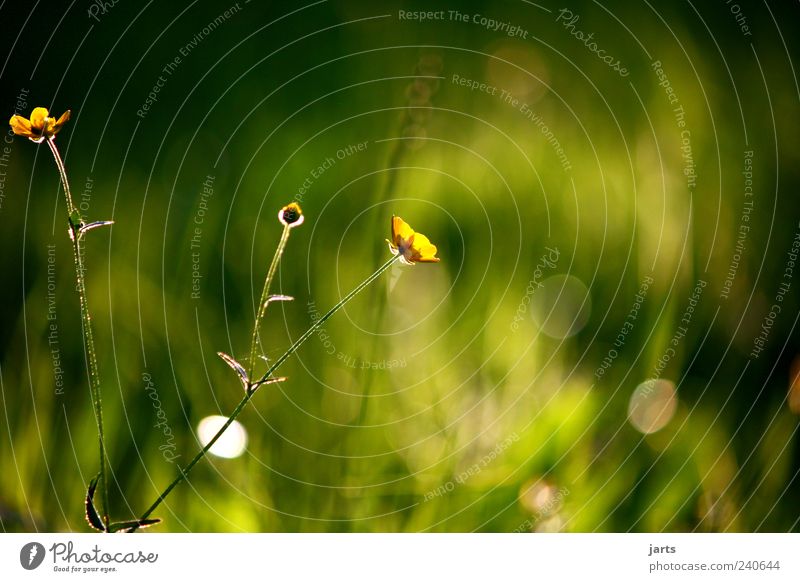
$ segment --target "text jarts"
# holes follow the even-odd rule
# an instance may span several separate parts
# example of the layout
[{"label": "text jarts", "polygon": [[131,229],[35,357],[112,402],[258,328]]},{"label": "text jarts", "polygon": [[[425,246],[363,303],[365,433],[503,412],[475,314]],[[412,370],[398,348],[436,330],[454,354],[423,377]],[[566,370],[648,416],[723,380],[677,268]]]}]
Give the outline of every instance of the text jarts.
[{"label": "text jarts", "polygon": [[655,546],[650,543],[648,556],[652,556],[658,554],[672,554],[676,553],[676,548],[673,546]]}]

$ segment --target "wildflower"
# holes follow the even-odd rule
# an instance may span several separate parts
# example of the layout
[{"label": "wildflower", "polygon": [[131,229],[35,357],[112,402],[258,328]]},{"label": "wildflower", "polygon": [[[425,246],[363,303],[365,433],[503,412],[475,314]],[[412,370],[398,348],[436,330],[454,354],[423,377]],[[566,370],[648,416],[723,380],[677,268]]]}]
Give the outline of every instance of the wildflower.
[{"label": "wildflower", "polygon": [[391,252],[395,255],[401,255],[400,261],[410,265],[417,262],[439,262],[440,258],[434,257],[437,251],[437,247],[431,243],[427,237],[420,233],[416,233],[401,217],[393,216],[391,224],[391,240],[387,239]]},{"label": "wildflower", "polygon": [[14,115],[10,118],[9,123],[14,133],[21,136],[28,137],[32,142],[39,143],[46,139],[53,138],[60,130],[63,125],[70,119],[70,110],[65,111],[57,121],[55,117],[50,117],[47,109],[42,107],[37,107],[33,109],[29,120],[21,115]]},{"label": "wildflower", "polygon": [[250,356],[250,371],[224,352],[218,352],[219,356],[236,372],[245,390],[243,398],[222,426],[142,515],[140,519],[124,530],[132,532],[151,523],[149,517],[175,487],[187,478],[189,471],[204,457],[211,447],[244,409],[260,385],[282,382],[287,378],[272,376],[277,369],[297,351],[299,347],[316,333],[331,317],[399,260],[412,264],[416,262],[439,262],[435,255],[437,250],[424,235],[417,233],[399,217],[392,217],[392,241],[388,241],[394,255],[341,299],[321,317],[316,317],[311,325],[281,356],[274,360],[259,378],[252,373],[259,343],[258,329],[266,307],[272,301],[286,301],[292,298],[284,295],[269,295],[270,286],[292,227],[302,223],[303,217],[299,205],[293,203],[282,208],[278,215],[281,222],[285,226],[282,237],[266,278],[254,327]]},{"label": "wildflower", "polygon": [[293,202],[283,207],[278,214],[279,221],[285,226],[294,227],[301,225],[304,221],[304,217],[301,209],[298,204]]}]

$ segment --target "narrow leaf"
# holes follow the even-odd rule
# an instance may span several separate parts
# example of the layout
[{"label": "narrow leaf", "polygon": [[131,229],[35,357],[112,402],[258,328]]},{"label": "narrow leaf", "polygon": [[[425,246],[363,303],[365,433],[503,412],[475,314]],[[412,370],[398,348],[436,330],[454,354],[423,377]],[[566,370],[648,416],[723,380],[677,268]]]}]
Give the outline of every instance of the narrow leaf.
[{"label": "narrow leaf", "polygon": [[286,295],[269,295],[266,300],[264,306],[265,307],[271,302],[276,301],[274,302],[281,301],[293,301],[294,297]]},{"label": "narrow leaf", "polygon": [[241,364],[232,357],[225,353],[221,352],[217,352],[218,356],[227,364],[238,374],[243,385],[246,389],[250,385],[249,378],[246,371]]},{"label": "narrow leaf", "polygon": [[87,224],[81,225],[79,228],[79,236],[83,236],[87,232],[93,229],[105,226],[109,226],[114,224],[114,221],[97,221]]},{"label": "narrow leaf", "polygon": [[99,474],[90,481],[85,502],[85,516],[89,525],[96,530],[101,531],[105,531],[104,525],[93,503],[93,497],[95,493],[100,475]]},{"label": "narrow leaf", "polygon": [[259,386],[277,383],[286,381],[288,377],[272,377],[274,378],[269,378],[265,380],[256,382],[251,385],[249,389],[250,393],[254,392]]},{"label": "narrow leaf", "polygon": [[108,529],[109,533],[114,533],[123,530],[130,530],[134,528],[138,529],[142,529],[161,522],[161,518],[154,518],[150,519],[136,520],[118,522],[110,524]]}]

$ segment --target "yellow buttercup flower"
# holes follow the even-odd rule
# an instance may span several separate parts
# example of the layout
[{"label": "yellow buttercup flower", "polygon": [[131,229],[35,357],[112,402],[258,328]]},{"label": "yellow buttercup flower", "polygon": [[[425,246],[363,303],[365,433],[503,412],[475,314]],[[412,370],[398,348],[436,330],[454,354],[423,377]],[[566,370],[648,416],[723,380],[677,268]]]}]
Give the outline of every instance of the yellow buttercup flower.
[{"label": "yellow buttercup flower", "polygon": [[304,222],[304,217],[300,206],[296,203],[292,202],[281,209],[278,214],[279,221],[285,226],[295,227],[300,225]]},{"label": "yellow buttercup flower", "polygon": [[435,256],[437,249],[424,234],[415,232],[401,217],[393,216],[391,222],[391,240],[387,239],[391,252],[395,255],[400,255],[401,262],[411,265],[417,262],[438,262],[441,260]]},{"label": "yellow buttercup flower", "polygon": [[60,118],[50,117],[47,109],[42,107],[37,107],[33,109],[29,120],[21,115],[13,115],[10,119],[9,124],[16,135],[27,137],[32,141],[39,143],[45,139],[49,139],[55,136],[59,132],[61,128],[70,118],[70,109],[63,113]]}]

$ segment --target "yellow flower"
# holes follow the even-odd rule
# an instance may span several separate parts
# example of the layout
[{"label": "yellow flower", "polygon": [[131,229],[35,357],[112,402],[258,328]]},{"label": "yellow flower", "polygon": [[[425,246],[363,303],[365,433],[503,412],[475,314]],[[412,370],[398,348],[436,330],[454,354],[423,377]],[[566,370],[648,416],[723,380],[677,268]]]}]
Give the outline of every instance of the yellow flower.
[{"label": "yellow flower", "polygon": [[283,207],[278,214],[279,221],[285,226],[294,227],[301,225],[304,221],[304,217],[301,209],[298,204],[293,202]]},{"label": "yellow flower", "polygon": [[10,119],[9,124],[16,135],[27,137],[32,141],[39,143],[45,139],[53,138],[60,130],[63,124],[67,122],[70,118],[70,110],[65,111],[57,121],[55,117],[50,117],[47,109],[42,107],[37,107],[33,109],[29,120],[20,115],[13,115]]},{"label": "yellow flower", "polygon": [[440,258],[434,257],[437,251],[437,247],[431,243],[427,237],[420,233],[416,233],[401,217],[393,216],[391,223],[391,240],[387,239],[391,252],[395,255],[400,255],[401,262],[411,265],[417,262],[439,262]]}]

